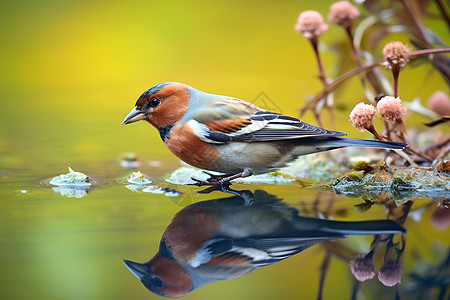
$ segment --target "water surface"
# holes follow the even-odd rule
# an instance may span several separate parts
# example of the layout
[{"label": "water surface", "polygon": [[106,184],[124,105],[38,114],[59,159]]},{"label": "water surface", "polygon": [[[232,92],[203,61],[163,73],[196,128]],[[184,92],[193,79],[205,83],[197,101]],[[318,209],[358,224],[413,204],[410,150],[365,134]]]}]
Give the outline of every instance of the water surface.
[{"label": "water surface", "polygon": [[[156,183],[183,191],[182,196],[176,197],[129,191],[118,179],[130,171],[122,169],[117,162],[97,163],[97,169],[101,170],[108,165],[108,172],[89,172],[96,183],[86,196],[80,198],[68,197],[56,192],[40,179],[46,176],[37,172],[10,170],[4,170],[1,193],[2,205],[1,215],[2,223],[1,240],[2,258],[2,294],[9,299],[81,299],[121,299],[129,297],[147,299],[160,297],[148,292],[125,266],[122,258],[145,263],[158,251],[161,236],[175,214],[185,206],[195,202],[221,198],[229,196],[219,192],[203,195],[196,193],[197,188],[169,185],[160,180],[157,172],[148,167],[142,168]],[[321,274],[320,268],[325,256],[330,253],[330,266],[325,278],[323,294],[325,298],[349,298],[354,287],[355,280],[350,271],[348,260],[358,253],[368,253],[373,236],[359,236],[315,246],[279,263],[265,267],[247,276],[229,281],[213,283],[197,290],[185,298],[198,299],[220,299],[258,297],[262,299],[304,297],[308,299],[316,297]],[[439,220],[435,211],[438,203],[429,199],[416,199],[412,204],[404,225],[408,232],[405,237],[402,283],[399,287],[400,295],[406,295],[406,291],[414,286],[411,274],[431,275],[427,270],[435,270],[448,256],[449,228],[442,230],[442,222],[448,222],[448,214]],[[284,203],[299,210],[301,216],[319,217],[345,221],[385,219],[388,209],[382,205],[375,205],[365,213],[358,212],[354,205],[362,203],[362,199],[353,199],[337,196],[332,193],[307,189],[294,184],[283,186],[251,186],[237,185],[235,189],[263,190],[282,199]],[[360,295],[366,299],[375,299],[381,295],[394,298],[397,288],[383,286],[376,277],[360,284]],[[374,262],[377,269],[381,269],[385,246],[380,246],[375,255]],[[402,206],[395,208],[390,207],[394,219],[402,216]]]}]

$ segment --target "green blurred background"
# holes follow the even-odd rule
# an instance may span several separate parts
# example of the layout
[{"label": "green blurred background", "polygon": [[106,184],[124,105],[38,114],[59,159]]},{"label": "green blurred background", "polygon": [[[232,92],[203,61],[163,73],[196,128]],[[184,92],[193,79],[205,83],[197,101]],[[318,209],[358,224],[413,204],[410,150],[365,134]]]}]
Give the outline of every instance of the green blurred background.
[{"label": "green blurred background", "polygon": [[[297,115],[297,109],[305,103],[306,96],[315,94],[321,88],[310,44],[293,30],[299,12],[309,9],[317,9],[327,16],[329,1],[135,1],[44,1],[4,1],[0,16],[2,43],[0,54],[1,79],[0,83],[1,111],[0,145],[3,163],[11,164],[11,155],[30,151],[41,163],[68,162],[81,162],[86,155],[92,158],[114,158],[119,151],[144,152],[156,142],[160,146],[158,134],[143,124],[123,128],[119,126],[139,95],[147,88],[159,82],[174,81],[185,83],[204,91],[232,96],[251,101],[263,90],[285,114]],[[449,89],[443,79],[426,64],[418,68],[408,68],[400,75],[400,96],[407,102],[419,95],[424,103],[428,96],[437,89]],[[346,121],[354,104],[364,99],[357,77],[337,91],[336,103],[345,109],[338,112],[339,129],[349,132],[351,136],[362,136]],[[345,34],[341,28],[332,25],[321,40],[326,45],[346,44]],[[328,76],[336,77],[336,57],[327,47],[322,47],[322,55]],[[442,22],[430,21],[428,25],[431,29],[443,33],[447,32]],[[161,155],[172,158],[162,147],[158,147],[158,160]],[[381,58],[381,49],[373,49],[374,57]],[[304,120],[314,123],[310,113]],[[54,141],[56,149],[47,149]],[[391,36],[404,40],[402,36]],[[13,165],[23,160],[17,159]]]},{"label": "green blurred background", "polygon": [[[7,299],[119,299],[134,297],[148,298],[155,297],[145,290],[124,266],[120,258],[142,261],[150,258],[156,250],[163,230],[179,207],[162,196],[133,194],[117,183],[116,179],[127,174],[117,163],[118,153],[132,151],[147,159],[161,161],[162,169],[151,171],[156,178],[179,166],[179,160],[165,149],[156,131],[143,123],[122,127],[120,123],[143,91],[154,84],[166,81],[178,81],[207,92],[228,95],[251,101],[263,91],[285,114],[296,116],[307,95],[313,95],[320,90],[315,61],[309,43],[293,30],[299,12],[309,9],[319,10],[327,16],[330,1],[299,0],[267,1],[41,1],[2,1],[0,12],[0,28],[2,44],[0,48],[0,176],[1,260],[2,268],[0,293]],[[299,284],[315,287],[304,292],[307,299],[315,297],[321,255],[311,251],[307,256],[292,258],[292,264],[271,267],[272,273],[263,272],[236,281],[231,290],[225,282],[203,288],[195,295],[207,299],[214,295],[216,299],[234,296],[268,298],[293,296]],[[407,67],[400,77],[400,95],[405,102],[420,96],[423,102],[437,89],[448,90],[446,82],[426,64],[416,68]],[[56,194],[41,181],[66,171],[67,165],[98,179],[101,187],[82,199],[69,199]],[[364,100],[357,77],[336,92],[338,129],[356,137],[369,137],[352,128],[348,121],[348,115],[354,104]],[[327,45],[339,45],[343,43],[345,35],[341,28],[330,26],[330,30],[320,39]],[[336,57],[328,47],[321,47],[327,74],[336,78]],[[274,190],[297,203],[299,188],[279,187]],[[329,281],[328,296],[343,284],[348,285],[351,279],[347,277],[338,282]],[[446,29],[439,21],[429,21],[428,25],[432,30],[445,33]],[[280,280],[282,275],[284,293],[270,287],[270,282]],[[340,262],[332,262],[340,265],[328,275],[336,278],[346,266]],[[307,267],[317,273],[311,276],[302,269]],[[373,49],[377,58],[381,58],[381,49]],[[311,113],[304,120],[314,123]],[[255,282],[268,283],[259,289]],[[315,194],[307,195],[303,196],[313,201]],[[384,217],[380,208],[375,216]],[[399,35],[391,38],[407,40]]]}]

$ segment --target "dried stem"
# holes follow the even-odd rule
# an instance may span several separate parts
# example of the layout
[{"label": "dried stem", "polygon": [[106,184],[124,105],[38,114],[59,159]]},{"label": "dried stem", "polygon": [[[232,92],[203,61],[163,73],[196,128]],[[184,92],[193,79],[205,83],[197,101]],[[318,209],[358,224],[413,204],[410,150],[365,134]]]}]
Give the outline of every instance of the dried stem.
[{"label": "dried stem", "polygon": [[329,268],[331,257],[329,253],[327,252],[325,257],[322,263],[320,270],[321,272],[319,284],[319,289],[318,293],[317,300],[322,300],[323,298],[323,290],[325,282],[325,278]]},{"label": "dried stem", "polygon": [[356,46],[354,40],[353,35],[351,31],[351,27],[346,27],[345,30],[350,41],[350,42],[352,49],[352,53],[353,59],[359,68],[360,67],[362,66],[360,57],[359,50]]},{"label": "dried stem", "polygon": [[[318,71],[318,77],[321,81],[325,89],[328,85],[328,81],[323,66],[318,48],[318,40],[319,39],[315,38],[310,40],[311,44],[313,48],[317,63]],[[329,95],[327,94],[320,100],[324,102],[324,104],[326,109],[329,111],[331,120],[334,124],[333,103],[328,102]],[[317,103],[314,106],[313,113],[316,120],[319,126],[323,126],[321,120],[320,116],[320,112],[321,106],[318,106]]]},{"label": "dried stem", "polygon": [[447,154],[450,153],[450,144],[445,147],[444,148],[436,157],[434,161],[432,163],[433,167],[435,166],[439,159],[441,159],[445,157],[446,157]]},{"label": "dried stem", "polygon": [[442,0],[435,0],[436,3],[442,16],[446,21],[447,25],[449,28],[450,30],[450,15],[445,6]]},{"label": "dried stem", "polygon": [[318,71],[319,75],[318,76],[321,81],[325,87],[327,85],[325,72],[321,61],[320,54],[318,50],[318,40],[316,39],[311,39],[311,44],[313,48],[317,63]]},{"label": "dried stem", "polygon": [[[433,162],[433,158],[421,152],[414,149],[410,146],[407,146],[406,149],[408,150],[419,157],[431,163]],[[406,133],[406,127],[402,119],[400,118],[396,120],[396,122],[400,129],[400,137],[402,140],[402,141],[406,143],[406,138],[404,133]]]},{"label": "dried stem", "polygon": [[[358,74],[369,71],[383,64],[384,61],[380,60],[374,62],[369,65],[358,67],[340,76],[331,82],[327,82],[327,85],[311,99],[309,100],[307,104],[300,109],[300,118],[311,108],[316,106],[319,101],[327,95],[335,90],[342,84],[349,79]],[[433,54],[444,53],[450,53],[450,48],[441,48],[439,49],[427,49],[414,51],[410,51],[409,54],[410,59],[413,59],[418,56]]]},{"label": "dried stem", "polygon": [[414,154],[431,163],[433,162],[433,158],[432,158],[425,154],[420,152],[420,151],[415,150],[409,146],[408,146],[405,148]]},{"label": "dried stem", "polygon": [[[358,74],[369,71],[378,66],[382,65],[384,61],[380,60],[381,61],[376,61],[371,64],[358,67],[340,76],[333,81],[332,82],[328,82],[326,87],[314,96],[304,107],[300,109],[300,116],[303,116],[306,111],[317,104],[317,102],[328,94],[332,92],[336,89],[342,84],[349,79]],[[450,53],[450,48],[440,48],[438,49],[427,49],[414,51],[410,51],[409,54],[410,59],[415,59],[415,57],[425,55],[443,53]]]},{"label": "dried stem", "polygon": [[383,137],[378,133],[373,125],[372,123],[372,126],[365,129],[374,135],[375,137],[376,138],[381,141],[384,141]]},{"label": "dried stem", "polygon": [[300,116],[303,116],[306,111],[317,104],[317,102],[328,94],[332,92],[337,88],[344,82],[354,76],[372,69],[382,64],[384,62],[380,60],[373,63],[369,65],[358,67],[340,76],[333,81],[329,83],[326,87],[314,96],[300,111]]},{"label": "dried stem", "polygon": [[358,280],[354,279],[353,287],[352,292],[351,299],[353,300],[357,300],[357,296],[360,285],[360,282]]},{"label": "dried stem", "polygon": [[409,17],[412,23],[416,29],[422,41],[423,41],[428,45],[426,46],[430,46],[423,32],[421,27],[417,21],[417,19],[414,15],[406,0],[400,0],[401,3],[406,13]]},{"label": "dried stem", "polygon": [[[358,68],[362,66],[361,59],[360,50],[357,46],[354,40],[354,37],[350,27],[345,27],[345,32],[346,32],[350,42],[352,50],[352,54],[351,56],[355,62]],[[377,91],[379,90],[379,84],[377,81],[376,77],[371,74],[372,70],[369,70],[367,75],[368,81],[372,84],[373,88]],[[361,84],[364,90],[367,90],[367,88],[364,74],[359,73],[359,77],[360,75]]]},{"label": "dried stem", "polygon": [[409,57],[412,58],[419,56],[432,54],[449,53],[450,53],[450,48],[438,48],[436,49],[426,49],[411,51],[408,54]]},{"label": "dried stem", "polygon": [[387,121],[383,119],[384,126],[385,130],[385,136],[386,136],[388,141],[392,141],[391,135],[392,133],[392,129],[390,125]]},{"label": "dried stem", "polygon": [[414,202],[415,201],[408,201],[402,205],[402,215],[395,221],[401,225],[403,225],[407,218],[412,206]]},{"label": "dried stem", "polygon": [[399,64],[391,64],[392,71],[394,82],[394,97],[398,97],[398,79],[400,71],[400,67]]},{"label": "dried stem", "polygon": [[[383,138],[376,130],[373,125],[370,127],[366,128],[366,130],[373,134],[375,138],[381,141],[391,141],[390,138]],[[392,150],[400,156],[402,157],[412,165],[417,166],[417,165],[406,153],[401,150]],[[408,146],[407,149],[409,149]],[[411,152],[415,153],[412,151],[411,151]]]},{"label": "dried stem", "polygon": [[447,138],[443,141],[436,144],[434,144],[426,149],[426,152],[429,152],[435,150],[433,149],[438,149],[443,147],[447,145],[448,146],[450,146],[450,137]]}]

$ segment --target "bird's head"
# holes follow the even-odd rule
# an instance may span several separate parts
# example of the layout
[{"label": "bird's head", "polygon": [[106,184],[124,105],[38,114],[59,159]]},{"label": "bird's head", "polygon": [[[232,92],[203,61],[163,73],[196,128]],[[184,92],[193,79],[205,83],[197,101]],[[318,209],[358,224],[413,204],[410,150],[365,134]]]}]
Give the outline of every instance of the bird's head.
[{"label": "bird's head", "polygon": [[180,83],[170,82],[166,82],[155,85],[144,92],[137,100],[135,106],[126,117],[122,123],[122,125],[131,123],[142,120],[146,120],[151,124],[158,129],[174,124],[180,120],[187,111],[189,102],[189,86]]},{"label": "bird's head", "polygon": [[180,264],[177,261],[163,257],[158,252],[153,259],[146,263],[138,263],[124,259],[124,262],[127,267],[143,284],[151,292],[161,296],[170,297],[181,297],[191,292],[193,289],[191,278],[186,269]]}]

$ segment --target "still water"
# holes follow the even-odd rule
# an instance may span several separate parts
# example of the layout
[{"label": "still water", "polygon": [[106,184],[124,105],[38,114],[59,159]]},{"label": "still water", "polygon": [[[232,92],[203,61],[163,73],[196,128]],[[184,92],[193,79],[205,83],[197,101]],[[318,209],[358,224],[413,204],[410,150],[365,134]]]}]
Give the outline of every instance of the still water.
[{"label": "still water", "polygon": [[[398,205],[376,204],[364,212],[354,206],[365,202],[360,198],[346,198],[329,192],[302,187],[298,184],[282,185],[232,185],[237,190],[246,190],[244,199],[219,192],[202,195],[197,193],[198,188],[164,183],[162,174],[170,173],[170,168],[148,166],[145,160],[141,170],[153,180],[153,184],[176,189],[183,193],[176,197],[131,191],[122,180],[134,170],[122,168],[117,160],[94,164],[100,172],[90,171],[89,175],[96,182],[86,195],[76,198],[49,185],[47,179],[51,177],[32,170],[23,171],[10,169],[2,169],[1,210],[1,261],[2,295],[6,299],[152,299],[161,297],[149,292],[127,268],[122,259],[145,264],[159,251],[161,237],[177,213],[171,228],[176,231],[183,229],[189,237],[184,246],[195,240],[206,239],[204,232],[216,229],[219,221],[229,224],[227,232],[237,232],[241,245],[249,245],[249,241],[271,240],[288,247],[282,260],[258,265],[259,269],[245,270],[238,274],[219,274],[220,279],[239,277],[235,279],[217,282],[214,278],[205,281],[212,282],[186,295],[185,299],[275,299],[314,299],[319,295],[320,285],[324,299],[349,299],[353,293],[360,299],[394,299],[396,294],[414,299],[444,299],[448,298],[449,228],[448,209],[439,208],[437,201],[430,199],[418,199]],[[286,238],[300,237],[291,227],[302,217],[308,217],[344,221],[386,220],[386,216],[401,223],[409,233],[404,235],[356,236],[341,238],[347,233],[354,234],[349,225],[340,232],[325,233],[310,224],[311,230],[300,234],[302,242],[283,244]],[[375,273],[373,278],[358,284],[350,269],[349,261],[361,253],[370,253]],[[390,267],[394,277],[401,273],[401,283],[391,287],[383,285],[377,277]],[[207,207],[211,213],[202,215],[200,222],[191,211]],[[374,225],[366,234],[376,233],[379,225]],[[235,217],[218,220],[217,216],[226,214]]]}]

